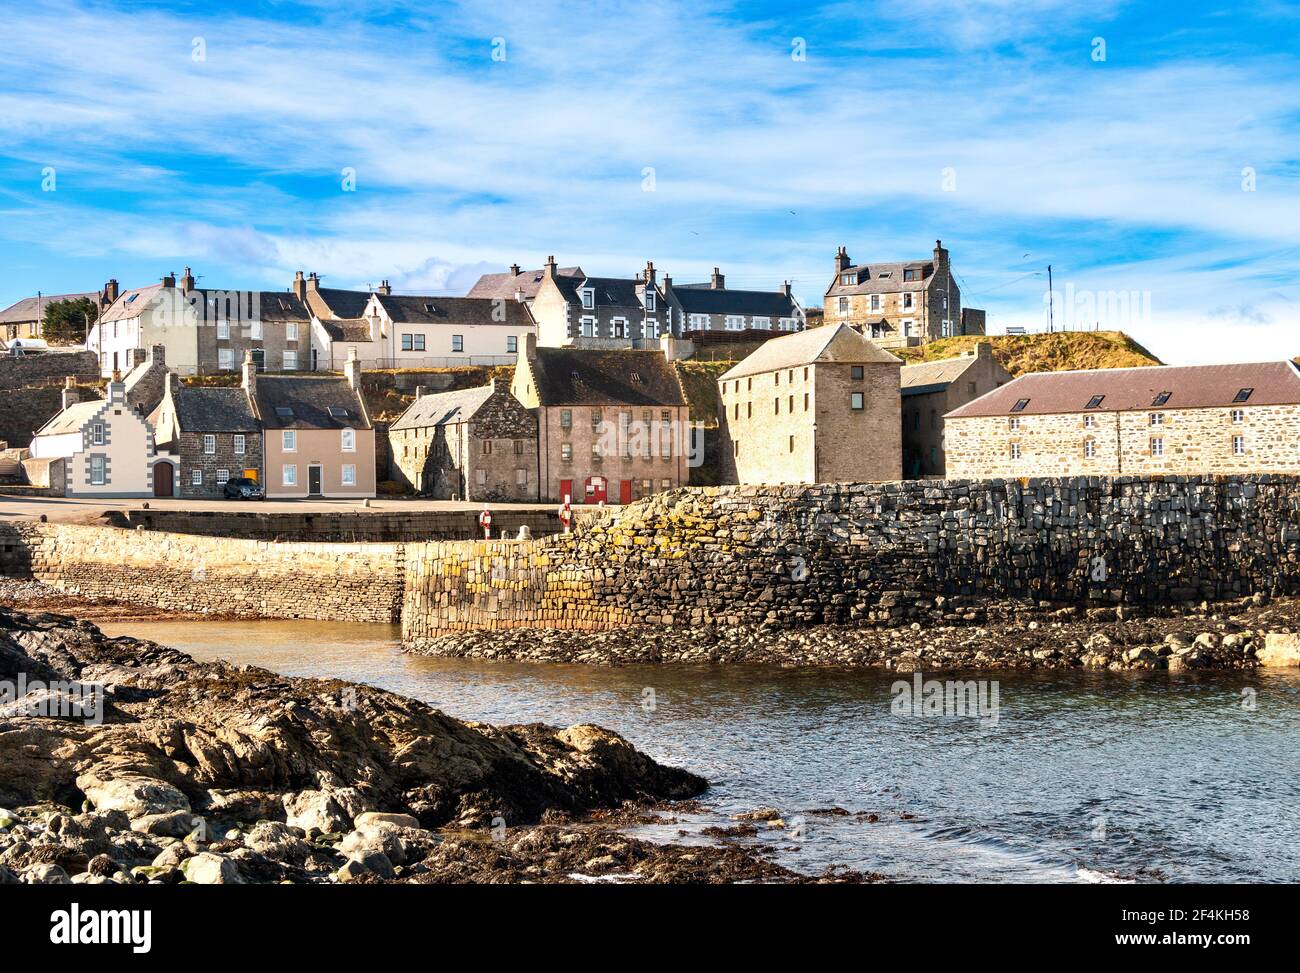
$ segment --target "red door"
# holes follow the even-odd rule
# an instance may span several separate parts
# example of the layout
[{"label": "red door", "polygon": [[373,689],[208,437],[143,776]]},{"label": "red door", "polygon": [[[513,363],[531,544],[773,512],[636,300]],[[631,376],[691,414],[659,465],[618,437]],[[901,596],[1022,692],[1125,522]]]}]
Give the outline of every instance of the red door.
[{"label": "red door", "polygon": [[158,462],[153,466],[154,484],[154,497],[173,497],[173,469],[171,464],[166,462]]},{"label": "red door", "polygon": [[575,502],[582,503],[582,497],[573,498],[573,481],[570,479],[562,479],[560,482],[560,495],[559,499],[562,503],[567,499],[571,503]]},{"label": "red door", "polygon": [[632,488],[633,484],[631,480],[622,480],[620,486],[620,504],[628,504],[632,502]]},{"label": "red door", "polygon": [[585,502],[590,503],[602,503],[606,501],[607,497],[607,482],[605,478],[600,476],[595,476],[586,478],[585,485]]}]

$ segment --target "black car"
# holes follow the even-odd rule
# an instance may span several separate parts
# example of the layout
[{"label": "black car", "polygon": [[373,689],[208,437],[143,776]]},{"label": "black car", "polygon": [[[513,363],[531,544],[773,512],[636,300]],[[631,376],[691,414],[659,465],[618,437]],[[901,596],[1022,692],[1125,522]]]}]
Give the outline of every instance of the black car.
[{"label": "black car", "polygon": [[228,499],[264,499],[264,492],[261,486],[256,480],[246,477],[235,477],[227,480],[224,487],[224,496]]}]

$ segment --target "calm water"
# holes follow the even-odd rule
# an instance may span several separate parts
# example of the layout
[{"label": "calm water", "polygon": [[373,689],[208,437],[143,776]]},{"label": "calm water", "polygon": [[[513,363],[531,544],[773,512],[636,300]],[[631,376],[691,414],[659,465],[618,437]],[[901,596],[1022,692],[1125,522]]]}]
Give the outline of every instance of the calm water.
[{"label": "calm water", "polygon": [[[714,782],[703,800],[716,814],[689,817],[684,824],[647,829],[648,836],[678,838],[677,830],[722,822],[731,813],[770,804],[804,825],[802,838],[778,832],[763,836],[789,867],[817,871],[832,863],[879,871],[900,879],[927,881],[1072,881],[1141,880],[1251,882],[1300,880],[1300,674],[1241,675],[1099,674],[1027,675],[974,673],[967,678],[999,680],[996,726],[968,717],[901,716],[891,712],[893,674],[749,668],[630,667],[621,669],[422,658],[400,653],[396,629],[385,626],[263,621],[259,622],[133,622],[102,626],[109,632],[151,638],[202,657],[259,665],[287,675],[329,676],[370,683],[429,702],[456,717],[497,722],[597,723],[616,730],[660,761],[689,768]],[[877,824],[811,814],[834,806],[880,815]]]}]

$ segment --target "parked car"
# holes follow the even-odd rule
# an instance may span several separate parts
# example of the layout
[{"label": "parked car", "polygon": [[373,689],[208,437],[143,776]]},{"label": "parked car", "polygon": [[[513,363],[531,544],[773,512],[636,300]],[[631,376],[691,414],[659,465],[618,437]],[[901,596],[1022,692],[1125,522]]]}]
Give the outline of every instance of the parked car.
[{"label": "parked car", "polygon": [[246,477],[235,477],[228,479],[224,487],[224,494],[227,499],[264,499],[264,491],[262,487],[256,480]]}]

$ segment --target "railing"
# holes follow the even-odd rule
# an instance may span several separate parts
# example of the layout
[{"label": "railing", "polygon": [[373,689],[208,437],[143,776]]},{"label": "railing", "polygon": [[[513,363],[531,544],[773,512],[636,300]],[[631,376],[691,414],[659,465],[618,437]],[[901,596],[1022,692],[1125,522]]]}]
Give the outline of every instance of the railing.
[{"label": "railing", "polygon": [[[517,362],[517,355],[477,355],[423,356],[405,355],[397,358],[365,358],[360,361],[362,370],[391,369],[418,369],[513,365]],[[343,370],[344,361],[336,359],[332,364],[327,357],[322,356],[316,363],[316,371]]]}]

